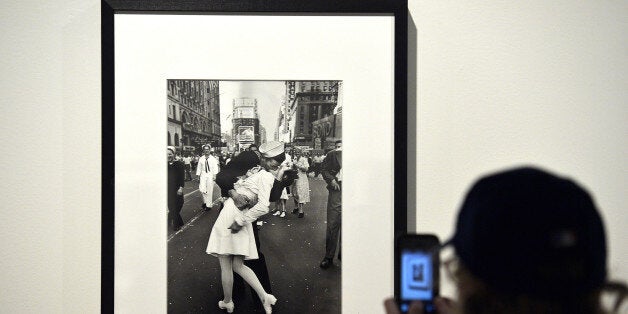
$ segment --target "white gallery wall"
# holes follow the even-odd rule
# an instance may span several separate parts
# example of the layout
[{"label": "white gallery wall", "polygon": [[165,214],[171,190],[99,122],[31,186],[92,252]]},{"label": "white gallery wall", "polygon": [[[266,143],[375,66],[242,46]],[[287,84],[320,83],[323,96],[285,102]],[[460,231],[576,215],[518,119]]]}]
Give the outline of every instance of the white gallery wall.
[{"label": "white gallery wall", "polygon": [[628,41],[628,1],[536,1],[521,3],[506,1],[412,1],[409,6],[416,33],[415,49],[417,58],[416,79],[410,87],[416,87],[417,122],[416,131],[417,206],[416,227],[420,232],[434,232],[445,238],[451,236],[457,211],[467,190],[475,179],[484,173],[518,165],[537,165],[575,178],[593,194],[605,220],[610,247],[610,276],[628,280],[628,216],[625,205],[628,195]]},{"label": "white gallery wall", "polygon": [[[409,167],[416,178],[416,213],[411,213],[410,227],[421,232],[435,232],[443,239],[450,236],[458,207],[467,188],[480,174],[516,165],[535,164],[575,178],[592,192],[605,220],[610,247],[610,271],[613,278],[628,280],[628,218],[624,206],[628,203],[627,182],[628,87],[628,3],[624,1],[534,1],[523,3],[504,1],[411,1],[410,8],[410,103],[417,118],[409,135],[417,164]],[[0,162],[3,218],[0,222],[0,277],[2,281],[1,305],[9,313],[99,313],[100,274],[100,1],[5,2],[0,13],[0,68],[2,75],[1,119],[2,155]],[[382,313],[382,308],[374,308],[372,313]]]}]

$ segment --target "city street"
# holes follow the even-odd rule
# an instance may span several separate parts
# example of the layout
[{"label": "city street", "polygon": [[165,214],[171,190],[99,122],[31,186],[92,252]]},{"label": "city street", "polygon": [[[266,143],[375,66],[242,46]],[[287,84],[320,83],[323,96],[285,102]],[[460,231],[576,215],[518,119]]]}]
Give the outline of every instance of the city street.
[{"label": "city street", "polygon": [[[273,309],[273,313],[340,313],[341,266],[338,260],[334,259],[334,266],[324,271],[319,266],[325,251],[326,212],[327,192],[324,181],[319,177],[309,179],[312,201],[304,206],[305,218],[299,218],[291,212],[295,206],[291,197],[287,202],[287,217],[272,216],[274,204],[271,204],[271,213],[260,219],[265,222],[259,229],[261,249],[266,258],[273,294],[279,299]],[[224,313],[216,305],[222,297],[222,289],[218,259],[205,253],[210,232],[218,215],[217,206],[206,212],[201,210],[202,197],[197,189],[198,181],[187,181],[184,189],[185,201],[181,214],[186,224],[181,230],[175,233],[170,229],[168,237],[168,313]],[[251,292],[247,290],[245,296],[240,300],[235,300],[235,313],[254,313]],[[219,189],[215,186],[214,199],[220,196]]]}]

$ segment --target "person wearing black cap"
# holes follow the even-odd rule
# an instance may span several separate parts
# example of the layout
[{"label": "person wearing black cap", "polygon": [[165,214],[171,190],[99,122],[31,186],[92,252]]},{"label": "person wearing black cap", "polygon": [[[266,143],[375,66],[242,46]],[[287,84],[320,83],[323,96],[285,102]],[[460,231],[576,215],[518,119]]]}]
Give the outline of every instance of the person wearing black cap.
[{"label": "person wearing black cap", "polygon": [[[536,168],[524,167],[497,173],[482,178],[475,183],[467,194],[459,213],[453,238],[443,245],[452,245],[457,255],[456,259],[444,262],[455,280],[458,290],[459,303],[442,298],[435,299],[437,312],[442,314],[457,313],[601,313],[600,294],[605,285],[607,276],[607,249],[603,222],[589,193],[573,181]],[[399,313],[393,300],[385,300],[386,313]],[[421,313],[421,303],[415,303],[409,313]]]},{"label": "person wearing black cap", "polygon": [[175,148],[171,146],[167,147],[168,167],[168,223],[173,226],[174,230],[178,231],[184,224],[180,213],[184,202],[183,189],[185,182],[183,162],[175,160]]}]

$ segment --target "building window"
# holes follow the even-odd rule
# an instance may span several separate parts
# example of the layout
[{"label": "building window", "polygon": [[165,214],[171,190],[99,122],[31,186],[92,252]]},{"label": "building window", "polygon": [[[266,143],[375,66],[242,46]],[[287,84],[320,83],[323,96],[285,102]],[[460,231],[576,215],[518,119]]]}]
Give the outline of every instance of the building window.
[{"label": "building window", "polygon": [[178,133],[175,133],[174,140],[175,146],[179,146],[179,137]]},{"label": "building window", "polygon": [[169,147],[170,146],[172,145],[171,142],[171,135],[169,131],[168,133],[168,137],[167,142]]}]

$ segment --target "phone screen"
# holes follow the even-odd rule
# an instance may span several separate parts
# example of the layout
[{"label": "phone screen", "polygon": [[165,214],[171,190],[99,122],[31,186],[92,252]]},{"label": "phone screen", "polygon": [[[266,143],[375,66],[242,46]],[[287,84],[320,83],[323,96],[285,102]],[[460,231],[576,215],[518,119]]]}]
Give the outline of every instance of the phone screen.
[{"label": "phone screen", "polygon": [[401,254],[401,300],[433,300],[433,279],[432,258],[431,254],[418,250],[404,249]]},{"label": "phone screen", "polygon": [[399,238],[397,242],[396,253],[396,288],[395,295],[402,313],[407,313],[409,305],[415,300],[419,300],[423,302],[425,313],[434,313],[433,299],[439,294],[439,271],[438,267],[439,263],[439,241],[437,237],[433,235],[406,235]]}]

